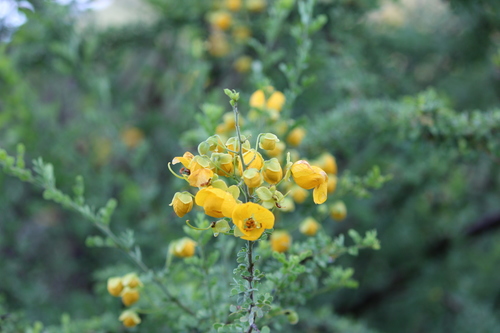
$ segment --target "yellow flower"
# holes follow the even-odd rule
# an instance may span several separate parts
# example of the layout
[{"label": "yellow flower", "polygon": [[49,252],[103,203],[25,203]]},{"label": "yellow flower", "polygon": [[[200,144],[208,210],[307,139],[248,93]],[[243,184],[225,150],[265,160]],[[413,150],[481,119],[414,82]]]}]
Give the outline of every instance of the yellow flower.
[{"label": "yellow flower", "polygon": [[122,277],[122,282],[124,286],[132,288],[141,287],[143,286],[143,284],[139,278],[136,273],[129,273]]},{"label": "yellow flower", "polygon": [[236,201],[230,193],[218,188],[209,187],[201,189],[196,195],[195,200],[196,204],[203,207],[206,215],[218,218],[225,217],[231,217],[234,209],[236,205]]},{"label": "yellow flower", "polygon": [[296,184],[305,189],[310,189],[314,188],[313,195],[314,202],[317,204],[320,204],[325,202],[327,198],[328,180],[328,175],[321,169],[315,166],[311,166],[308,162],[303,160],[299,160],[292,165],[291,170],[292,175],[294,180]]},{"label": "yellow flower", "polygon": [[248,169],[243,172],[243,179],[246,185],[250,188],[255,188],[260,186],[263,182],[263,177],[261,173],[257,169],[253,168],[249,169]]},{"label": "yellow flower", "polygon": [[226,30],[230,27],[232,23],[232,19],[231,15],[227,12],[223,11],[216,11],[218,12],[214,12],[209,15],[209,21],[211,25],[217,28],[222,30]]},{"label": "yellow flower", "polygon": [[129,306],[135,303],[139,300],[140,296],[139,294],[139,290],[136,288],[125,287],[122,292],[121,295],[122,301],[125,306]]},{"label": "yellow flower", "polygon": [[269,210],[255,203],[246,203],[244,204],[237,205],[233,212],[232,217],[233,222],[236,226],[235,235],[247,240],[254,241],[258,239],[261,236],[265,229],[273,229],[275,217]]},{"label": "yellow flower", "polygon": [[175,241],[171,244],[170,250],[174,256],[184,258],[193,256],[195,252],[195,250],[197,243],[193,240],[187,237],[185,237]]},{"label": "yellow flower", "polygon": [[259,12],[263,11],[266,7],[267,5],[266,0],[247,0],[246,2],[246,6],[249,11],[252,12]]},{"label": "yellow flower", "polygon": [[134,327],[142,322],[140,318],[135,311],[130,310],[126,310],[124,311],[123,311],[119,318],[120,322],[121,320],[123,324],[126,327]]},{"label": "yellow flower", "polygon": [[257,90],[251,95],[249,103],[251,108],[257,108],[262,109],[265,107],[266,103],[266,98],[263,90]]},{"label": "yellow flower", "polygon": [[285,95],[281,92],[280,91],[276,91],[271,94],[271,95],[267,101],[266,105],[268,109],[272,109],[277,111],[281,111],[286,101]]},{"label": "yellow flower", "polygon": [[122,278],[120,277],[112,277],[107,280],[107,289],[109,293],[113,296],[117,297],[120,296],[121,293],[123,289]]},{"label": "yellow flower", "polygon": [[322,169],[328,174],[332,174],[336,175],[337,173],[337,166],[335,158],[331,154],[326,152],[327,153],[324,153],[320,156],[315,164]]},{"label": "yellow flower", "polygon": [[208,50],[211,55],[215,57],[223,57],[227,55],[230,51],[230,46],[227,40],[226,35],[222,32],[217,30],[212,32],[209,37],[208,44]]},{"label": "yellow flower", "polygon": [[121,133],[121,139],[122,141],[125,145],[126,146],[131,149],[136,147],[143,141],[144,137],[144,133],[139,129],[135,127],[131,127],[124,129]]},{"label": "yellow flower", "polygon": [[226,8],[232,11],[239,11],[241,8],[242,4],[242,0],[226,0],[225,2]]},{"label": "yellow flower", "polygon": [[330,208],[330,216],[334,219],[338,221],[344,220],[347,214],[347,210],[346,206],[343,201],[336,201]]},{"label": "yellow flower", "polygon": [[214,174],[212,170],[207,168],[200,168],[202,169],[198,169],[191,173],[188,177],[188,181],[190,185],[190,186],[197,187],[202,187],[209,186]]},{"label": "yellow flower", "polygon": [[272,250],[278,252],[283,252],[287,251],[290,247],[291,246],[292,238],[290,234],[286,231],[274,231],[270,238],[271,246]]},{"label": "yellow flower", "polygon": [[182,217],[189,212],[190,212],[193,206],[193,199],[191,195],[187,192],[176,192],[170,206],[173,206],[174,211],[178,217]]},{"label": "yellow flower", "polygon": [[248,56],[240,56],[234,61],[233,66],[233,67],[237,72],[242,73],[246,73],[250,71],[252,62],[252,58]]},{"label": "yellow flower", "polygon": [[265,161],[263,166],[262,173],[263,171],[264,180],[270,184],[277,184],[283,177],[283,172],[282,168],[280,164],[276,158],[272,158],[271,160]]},{"label": "yellow flower", "polygon": [[183,156],[181,157],[176,157],[172,160],[172,164],[182,163],[182,164],[185,168],[189,168],[189,166],[194,157],[194,155],[193,154],[189,152],[185,152]]},{"label": "yellow flower", "polygon": [[301,224],[299,228],[300,232],[308,236],[314,236],[317,232],[320,227],[320,225],[314,218],[310,217],[307,217]]},{"label": "yellow flower", "polygon": [[288,144],[295,147],[296,146],[300,145],[305,136],[306,132],[302,127],[296,127],[289,133],[286,140],[287,140]]}]

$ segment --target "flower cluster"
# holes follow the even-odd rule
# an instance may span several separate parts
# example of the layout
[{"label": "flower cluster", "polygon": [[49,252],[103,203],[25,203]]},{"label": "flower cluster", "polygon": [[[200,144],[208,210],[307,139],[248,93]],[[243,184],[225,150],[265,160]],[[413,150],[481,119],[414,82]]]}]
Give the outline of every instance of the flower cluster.
[{"label": "flower cluster", "polygon": [[[123,304],[128,307],[136,303],[140,297],[139,291],[143,284],[136,273],[130,273],[120,277],[112,277],[107,280],[107,291],[113,296],[121,298]],[[139,324],[142,321],[135,311],[131,310],[126,310],[120,315],[119,320],[123,322],[124,326],[129,327],[133,327]]]},{"label": "flower cluster", "polygon": [[[182,179],[191,186],[192,190],[175,193],[171,204],[177,216],[182,217],[191,211],[195,205],[201,207],[206,215],[220,220],[212,222],[212,227],[216,235],[220,233],[231,234],[246,240],[255,241],[268,229],[273,229],[275,224],[275,211],[287,210],[286,194],[282,191],[290,187],[293,182],[304,191],[313,190],[313,198],[316,205],[326,202],[329,186],[329,176],[323,169],[304,160],[299,160],[292,164],[290,153],[283,163],[276,157],[271,157],[273,152],[281,141],[275,133],[260,133],[253,146],[245,136],[240,134],[238,124],[233,120],[238,135],[226,139],[220,135],[213,135],[198,145],[198,155],[188,152],[173,159],[171,165],[182,165],[176,174],[169,163],[169,168],[175,176]],[[195,243],[186,244],[187,240],[171,246],[171,252],[175,255],[181,257],[191,256],[194,252]],[[279,92],[275,92],[263,103],[261,107],[273,107],[278,113],[284,102],[284,96]],[[280,251],[290,246],[291,238],[284,233],[273,235],[274,244],[278,238],[280,245],[275,247]],[[329,160],[328,171],[336,173]],[[261,97],[266,98],[263,91]],[[311,231],[315,227],[307,227]],[[308,231],[309,235],[316,232]],[[228,224],[232,222],[233,228]]]}]

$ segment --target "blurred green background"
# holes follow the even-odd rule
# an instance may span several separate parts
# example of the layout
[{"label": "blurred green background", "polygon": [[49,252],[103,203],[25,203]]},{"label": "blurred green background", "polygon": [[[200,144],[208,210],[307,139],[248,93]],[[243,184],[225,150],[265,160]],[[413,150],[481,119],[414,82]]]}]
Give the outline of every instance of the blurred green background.
[{"label": "blurred green background", "polygon": [[[346,198],[349,215],[343,223],[325,222],[325,228],[332,236],[352,228],[362,231],[377,228],[383,249],[341,261],[355,267],[359,288],[339,291],[309,302],[296,329],[303,332],[329,332],[328,320],[350,320],[343,332],[497,332],[500,328],[500,276],[496,270],[500,257],[500,172],[500,2],[496,0],[409,0],[393,1],[351,0],[318,0],[314,11],[327,16],[327,24],[315,35],[306,73],[317,78],[293,104],[292,115],[308,118],[308,133],[301,151],[312,154],[328,151],[336,156],[340,171],[348,169],[355,174],[365,174],[375,164],[394,178],[369,199]],[[112,196],[120,201],[113,224],[134,229],[148,264],[163,263],[169,240],[182,236],[182,225],[168,205],[179,184],[165,166],[194,143],[183,133],[199,127],[194,118],[206,102],[228,106],[222,88],[232,88],[241,92],[243,113],[251,93],[257,89],[259,69],[281,90],[286,82],[281,72],[259,57],[250,40],[227,37],[227,50],[217,49],[222,43],[207,24],[207,15],[218,5],[208,0],[117,0],[107,7],[89,11],[92,1],[71,2],[3,0],[0,15],[0,48],[0,146],[13,154],[19,141],[26,145],[27,161],[41,156],[55,167],[59,187],[69,191],[77,174],[85,177],[88,202],[101,207]],[[121,305],[105,295],[105,281],[112,272],[127,272],[134,268],[116,251],[85,247],[85,238],[98,232],[80,217],[40,198],[40,191],[0,173],[0,330],[19,332],[37,320],[58,331],[63,312],[82,323],[81,332],[113,332],[124,330],[116,320]],[[262,40],[273,24],[270,9],[276,1],[268,0],[264,11],[242,15],[239,22],[250,28],[253,39]],[[287,32],[299,15],[293,10],[270,49],[281,62],[293,62],[295,46]],[[332,308],[340,317],[326,319],[313,310],[325,305]],[[233,66],[242,55],[254,58],[253,69]],[[25,23],[18,27],[10,20],[16,12]]]}]

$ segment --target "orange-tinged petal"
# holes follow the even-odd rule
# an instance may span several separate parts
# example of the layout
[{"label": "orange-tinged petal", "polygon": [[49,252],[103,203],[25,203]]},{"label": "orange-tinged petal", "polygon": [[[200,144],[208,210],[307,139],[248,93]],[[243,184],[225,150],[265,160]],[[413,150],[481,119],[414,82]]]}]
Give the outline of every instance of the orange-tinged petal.
[{"label": "orange-tinged petal", "polygon": [[189,152],[185,152],[183,156],[181,157],[174,157],[173,161],[172,159],[172,164],[182,163],[184,167],[188,168],[191,161],[194,157],[194,155],[193,154]]},{"label": "orange-tinged petal", "polygon": [[196,204],[203,207],[206,215],[218,218],[223,217],[231,217],[236,204],[234,197],[230,193],[220,189],[216,188],[209,187],[201,190],[196,194],[195,199]]},{"label": "orange-tinged petal", "polygon": [[203,168],[195,171],[190,174],[188,178],[188,181],[191,186],[197,187],[201,187],[208,186],[214,174],[212,170],[207,168]]}]

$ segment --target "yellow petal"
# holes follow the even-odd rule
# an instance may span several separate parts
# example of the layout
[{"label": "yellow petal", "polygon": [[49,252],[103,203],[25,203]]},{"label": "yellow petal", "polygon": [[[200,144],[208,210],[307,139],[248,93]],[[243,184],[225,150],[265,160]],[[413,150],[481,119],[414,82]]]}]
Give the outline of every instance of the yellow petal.
[{"label": "yellow petal", "polygon": [[313,193],[313,199],[316,204],[320,204],[324,203],[327,199],[327,194],[328,184],[329,183],[325,182],[314,188]]}]

